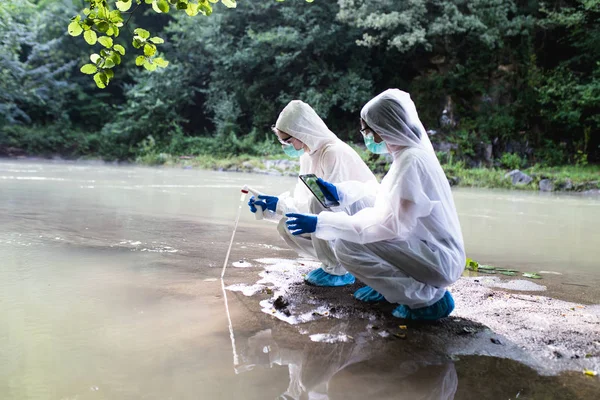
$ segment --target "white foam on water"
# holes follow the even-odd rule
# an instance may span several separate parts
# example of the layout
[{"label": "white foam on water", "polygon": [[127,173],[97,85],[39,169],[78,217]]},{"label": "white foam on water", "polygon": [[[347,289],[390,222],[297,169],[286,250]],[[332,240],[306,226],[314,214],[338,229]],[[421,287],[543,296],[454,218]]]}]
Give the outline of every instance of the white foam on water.
[{"label": "white foam on water", "polygon": [[240,260],[240,261],[231,263],[233,264],[231,265],[236,268],[247,268],[252,267],[254,266],[250,263],[244,260]]},{"label": "white foam on water", "polygon": [[226,289],[230,291],[242,292],[242,294],[248,297],[252,296],[262,291],[266,288],[266,286],[257,284],[252,285],[240,284],[236,284],[226,287]]},{"label": "white foam on water", "polygon": [[546,286],[540,285],[530,281],[517,279],[518,280],[504,280],[498,277],[488,277],[479,280],[484,286],[507,289],[509,290],[530,291],[544,291],[547,289]]},{"label": "white foam on water", "polygon": [[309,336],[313,342],[335,343],[344,342],[348,342],[351,340],[350,339],[347,335],[343,334],[336,335],[330,334],[314,334]]}]

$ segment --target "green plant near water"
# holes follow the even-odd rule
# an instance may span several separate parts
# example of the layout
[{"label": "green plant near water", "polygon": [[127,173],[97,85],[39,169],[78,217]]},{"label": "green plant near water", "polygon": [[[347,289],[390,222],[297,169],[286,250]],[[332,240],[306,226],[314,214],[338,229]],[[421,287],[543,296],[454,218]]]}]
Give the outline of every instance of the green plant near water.
[{"label": "green plant near water", "polygon": [[[476,261],[470,258],[467,258],[466,261],[465,269],[471,271],[486,274],[499,274],[507,276],[518,276],[519,271],[515,269],[509,269],[480,264]],[[543,279],[540,275],[536,273],[523,273],[522,276],[526,278],[537,279]]]}]

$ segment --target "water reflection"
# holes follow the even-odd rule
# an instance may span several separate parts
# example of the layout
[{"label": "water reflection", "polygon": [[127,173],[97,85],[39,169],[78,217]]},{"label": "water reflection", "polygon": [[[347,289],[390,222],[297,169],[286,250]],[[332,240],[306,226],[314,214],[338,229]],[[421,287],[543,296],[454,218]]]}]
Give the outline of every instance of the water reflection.
[{"label": "water reflection", "polygon": [[453,362],[447,358],[438,356],[433,353],[405,353],[403,358],[389,357],[389,348],[360,338],[348,342],[334,343],[312,343],[296,347],[291,344],[285,345],[275,340],[271,329],[259,331],[247,340],[247,346],[241,357],[243,361],[237,370],[242,373],[258,368],[273,368],[277,366],[287,366],[289,375],[289,383],[287,388],[277,399],[298,400],[369,399],[426,399],[447,400],[454,399],[458,384],[457,374]]}]

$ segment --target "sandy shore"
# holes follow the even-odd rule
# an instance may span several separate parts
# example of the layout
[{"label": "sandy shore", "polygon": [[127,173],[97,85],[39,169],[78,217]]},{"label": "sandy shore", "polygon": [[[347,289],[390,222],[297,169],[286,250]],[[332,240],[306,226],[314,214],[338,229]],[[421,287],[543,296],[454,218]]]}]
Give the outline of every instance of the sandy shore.
[{"label": "sandy shore", "polygon": [[399,341],[408,342],[414,347],[432,349],[451,358],[473,355],[481,355],[512,359],[533,368],[542,375],[551,375],[566,371],[575,371],[582,375],[584,369],[600,372],[600,306],[579,304],[547,296],[543,280],[522,280],[484,276],[463,277],[450,288],[456,301],[456,309],[450,318],[434,323],[418,323],[395,318],[390,314],[395,305],[387,303],[365,304],[354,299],[352,294],[361,284],[340,288],[325,288],[306,285],[302,276],[319,265],[313,260],[300,259],[272,232],[268,230],[250,233],[251,226],[239,230],[224,282],[231,297],[246,309],[272,320],[299,341],[325,342],[336,343],[359,339],[372,342]]}]

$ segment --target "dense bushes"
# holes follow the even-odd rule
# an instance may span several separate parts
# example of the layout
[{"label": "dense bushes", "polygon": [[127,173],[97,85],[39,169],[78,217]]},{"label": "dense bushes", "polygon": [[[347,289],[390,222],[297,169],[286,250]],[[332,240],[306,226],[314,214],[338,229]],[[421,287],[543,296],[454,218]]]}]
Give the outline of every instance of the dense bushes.
[{"label": "dense bushes", "polygon": [[[78,71],[90,51],[65,33],[65,16],[75,12],[68,0],[47,0],[37,4],[22,0],[0,3],[0,35],[7,40],[0,41],[0,147],[18,147],[31,154],[54,154],[134,160],[143,157],[161,162],[160,154],[212,155],[222,157],[241,154],[270,155],[280,151],[269,128],[289,99],[300,98],[311,104],[326,120],[331,129],[347,141],[361,141],[357,128],[358,111],[367,100],[387,87],[399,87],[412,93],[426,128],[438,132],[432,139],[452,150],[445,157],[472,167],[483,163],[507,168],[571,163],[582,165],[599,160],[600,132],[600,28],[600,0],[575,0],[525,3],[512,0],[481,0],[476,2],[431,0],[396,1],[390,0],[348,0],[312,2],[265,0],[239,3],[237,10],[217,9],[211,17],[167,19],[150,12],[134,16],[130,28],[142,23],[168,40],[162,47],[170,67],[149,73],[130,64],[123,65],[108,88],[103,92]],[[493,163],[485,159],[491,144]]]}]

